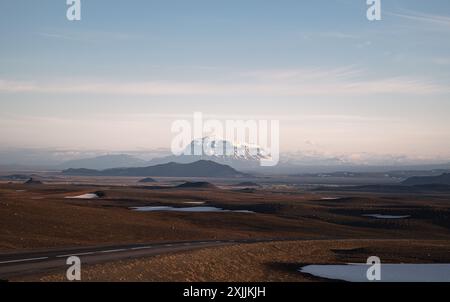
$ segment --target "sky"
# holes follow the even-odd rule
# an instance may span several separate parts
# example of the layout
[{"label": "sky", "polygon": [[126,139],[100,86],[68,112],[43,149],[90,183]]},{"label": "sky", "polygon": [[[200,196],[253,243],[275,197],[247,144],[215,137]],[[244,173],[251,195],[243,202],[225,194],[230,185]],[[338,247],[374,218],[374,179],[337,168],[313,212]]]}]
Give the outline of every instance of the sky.
[{"label": "sky", "polygon": [[366,0],[213,0],[135,0],[129,1],[81,0],[81,21],[68,21],[66,17],[66,0],[0,0],[0,147],[15,148],[48,148],[119,151],[170,148],[172,121],[179,119],[192,119],[193,112],[202,112],[205,118],[226,119],[275,119],[280,121],[280,150],[287,152],[322,152],[328,154],[357,154],[361,153],[405,155],[414,158],[450,158],[450,2],[446,0],[382,0],[382,20],[369,22],[366,17]]}]

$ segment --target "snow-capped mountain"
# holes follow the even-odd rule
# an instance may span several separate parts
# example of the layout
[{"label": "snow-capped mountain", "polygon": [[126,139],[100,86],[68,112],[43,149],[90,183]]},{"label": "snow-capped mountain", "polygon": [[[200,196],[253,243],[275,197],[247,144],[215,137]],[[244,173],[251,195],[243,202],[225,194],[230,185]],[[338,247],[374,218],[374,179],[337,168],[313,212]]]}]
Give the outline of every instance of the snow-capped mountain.
[{"label": "snow-capped mountain", "polygon": [[231,143],[230,141],[208,137],[203,138],[193,140],[185,149],[183,153],[185,155],[207,156],[216,158],[229,159],[252,161],[259,161],[263,159],[270,159],[270,154],[260,146],[243,143]]},{"label": "snow-capped mountain", "polygon": [[258,169],[261,165],[261,160],[270,160],[270,153],[259,146],[241,143],[233,143],[226,140],[209,137],[203,137],[205,138],[195,139],[185,147],[181,155],[173,155],[154,159],[149,162],[151,165],[165,163],[169,162],[188,163],[194,162],[200,160],[209,160],[229,166],[240,171],[246,171]]}]

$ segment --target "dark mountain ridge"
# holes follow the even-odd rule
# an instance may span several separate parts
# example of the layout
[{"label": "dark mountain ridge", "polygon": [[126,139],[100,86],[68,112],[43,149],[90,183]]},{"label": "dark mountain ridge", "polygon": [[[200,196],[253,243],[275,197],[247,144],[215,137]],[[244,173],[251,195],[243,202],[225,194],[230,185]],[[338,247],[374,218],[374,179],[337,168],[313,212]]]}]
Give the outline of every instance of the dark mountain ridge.
[{"label": "dark mountain ridge", "polygon": [[91,176],[140,176],[144,177],[148,176],[171,177],[242,177],[247,175],[240,172],[226,165],[224,165],[211,161],[200,160],[192,163],[184,164],[172,162],[169,163],[146,167],[118,168],[102,170],[84,169],[68,169],[61,172],[66,175]]},{"label": "dark mountain ridge", "polygon": [[403,185],[450,185],[450,173],[443,173],[443,174],[436,176],[419,176],[411,177],[402,182]]}]

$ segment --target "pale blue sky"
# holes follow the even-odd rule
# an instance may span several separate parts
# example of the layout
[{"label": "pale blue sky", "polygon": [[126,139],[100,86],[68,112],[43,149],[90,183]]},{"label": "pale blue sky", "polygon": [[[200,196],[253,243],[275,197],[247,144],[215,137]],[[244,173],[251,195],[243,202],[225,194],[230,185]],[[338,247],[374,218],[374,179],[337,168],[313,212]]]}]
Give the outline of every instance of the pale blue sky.
[{"label": "pale blue sky", "polygon": [[369,22],[366,18],[366,0],[316,0],[302,1],[226,0],[132,1],[82,0],[82,21],[67,22],[65,0],[0,0],[0,140],[4,146],[27,147],[50,147],[118,150],[123,149],[168,147],[171,139],[170,124],[176,118],[190,116],[196,110],[210,116],[251,118],[255,117],[281,119],[282,150],[292,151],[312,148],[329,153],[353,153],[364,152],[405,154],[418,157],[450,156],[450,2],[446,0],[382,0],[382,22]]}]

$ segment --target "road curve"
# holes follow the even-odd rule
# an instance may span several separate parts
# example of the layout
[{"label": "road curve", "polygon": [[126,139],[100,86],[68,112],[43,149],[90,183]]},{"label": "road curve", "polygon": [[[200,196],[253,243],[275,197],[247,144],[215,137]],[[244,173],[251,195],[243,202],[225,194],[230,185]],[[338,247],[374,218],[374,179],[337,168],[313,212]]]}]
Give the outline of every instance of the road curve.
[{"label": "road curve", "polygon": [[0,280],[7,280],[13,277],[20,277],[54,271],[59,271],[68,268],[66,261],[69,256],[77,256],[81,259],[82,265],[89,265],[113,261],[152,256],[159,255],[173,252],[186,251],[203,248],[227,245],[241,243],[250,243],[276,241],[280,241],[280,239],[250,239],[248,240],[216,240],[190,241],[159,243],[104,246],[67,249],[59,249],[45,250],[15,253],[7,253],[0,254]]}]

